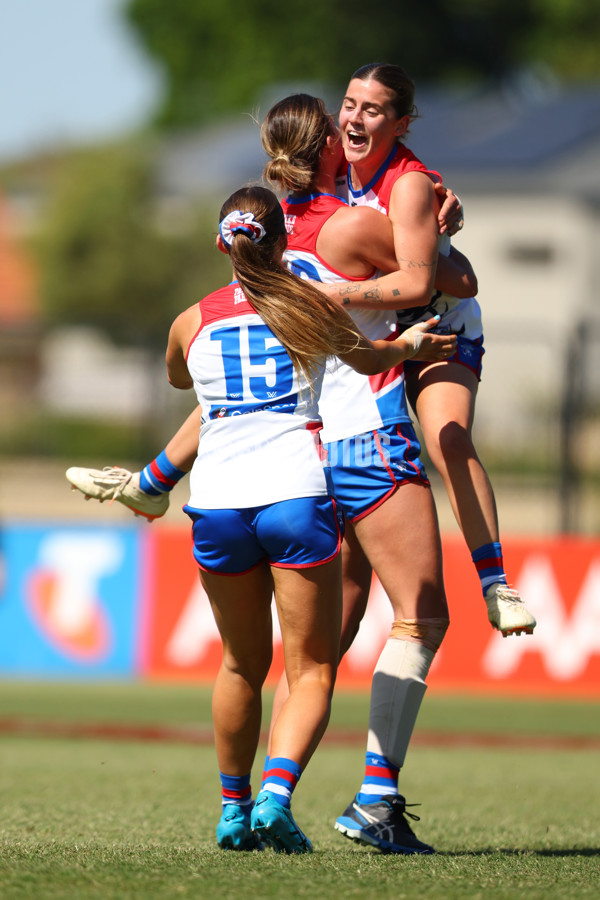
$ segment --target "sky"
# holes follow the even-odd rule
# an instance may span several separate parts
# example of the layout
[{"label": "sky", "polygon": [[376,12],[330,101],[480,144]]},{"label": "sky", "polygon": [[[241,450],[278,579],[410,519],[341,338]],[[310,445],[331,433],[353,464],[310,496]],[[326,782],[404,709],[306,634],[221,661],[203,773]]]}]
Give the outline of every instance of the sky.
[{"label": "sky", "polygon": [[106,139],[127,133],[146,120],[160,95],[160,78],[138,46],[121,13],[126,0],[0,0],[0,161],[11,161],[56,147]]}]

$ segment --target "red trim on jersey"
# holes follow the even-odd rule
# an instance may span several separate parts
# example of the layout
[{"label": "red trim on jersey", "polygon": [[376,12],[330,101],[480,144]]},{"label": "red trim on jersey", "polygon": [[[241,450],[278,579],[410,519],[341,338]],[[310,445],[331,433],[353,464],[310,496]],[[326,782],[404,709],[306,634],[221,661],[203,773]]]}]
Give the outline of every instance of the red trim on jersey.
[{"label": "red trim on jersey", "polygon": [[204,328],[213,322],[245,314],[257,314],[249,301],[245,297],[242,290],[236,281],[220,288],[206,296],[198,303],[201,316],[201,323],[193,337],[189,342],[185,357],[186,364],[191,348],[199,334]]},{"label": "red trim on jersey", "polygon": [[[383,372],[367,376],[370,384],[371,390],[375,393],[382,389],[383,387],[396,381],[404,373],[404,363],[400,362],[390,369]],[[394,341],[399,336],[397,329],[385,339],[387,341]]]},{"label": "red trim on jersey", "polygon": [[[363,281],[370,280],[377,271],[375,267],[366,275],[358,276],[350,275],[335,268],[317,252],[316,246],[319,235],[322,229],[331,216],[341,208],[349,206],[343,200],[328,194],[320,194],[300,203],[296,202],[291,202],[286,198],[281,203],[287,222],[294,220],[291,224],[291,229],[288,233],[288,248],[292,251],[296,250],[308,252],[314,255],[317,260],[331,272],[341,277],[346,281]],[[295,229],[297,219],[299,228]]]},{"label": "red trim on jersey", "polygon": [[198,328],[189,342],[185,355],[185,361],[187,365],[189,356],[192,346],[197,338],[199,334],[202,329],[204,323],[202,321]]},{"label": "red trim on jersey", "polygon": [[373,393],[376,393],[387,385],[390,385],[399,379],[403,374],[403,363],[399,363],[397,366],[385,372],[368,376],[370,386]]},{"label": "red trim on jersey", "polygon": [[377,196],[380,203],[385,207],[386,213],[389,213],[389,205],[392,189],[396,181],[405,174],[409,172],[419,172],[429,175],[432,180],[442,182],[442,176],[436,171],[427,168],[406,145],[400,144],[392,161],[383,174],[370,188]]},{"label": "red trim on jersey", "polygon": [[318,457],[322,462],[323,458],[323,447],[320,434],[323,424],[321,420],[317,421],[308,422],[305,429],[310,432],[313,438],[315,449]]},{"label": "red trim on jersey", "polygon": [[244,295],[242,290],[236,281],[205,296],[199,303],[202,316],[202,323],[201,328],[221,319],[244,314],[257,314],[250,302]]}]

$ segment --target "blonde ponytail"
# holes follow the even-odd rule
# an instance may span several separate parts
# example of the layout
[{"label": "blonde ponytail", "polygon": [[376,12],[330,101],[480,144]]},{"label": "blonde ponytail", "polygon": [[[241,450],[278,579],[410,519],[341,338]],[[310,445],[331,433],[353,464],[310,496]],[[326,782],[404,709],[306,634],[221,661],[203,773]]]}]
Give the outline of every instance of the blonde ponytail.
[{"label": "blonde ponytail", "polygon": [[265,231],[258,241],[246,228],[234,232],[227,247],[236,276],[244,293],[256,311],[286,349],[297,371],[302,372],[310,380],[328,356],[348,353],[358,345],[360,338],[359,332],[347,313],[310,284],[288,271],[281,260],[286,238],[283,210],[273,192],[266,188],[256,186],[240,189],[228,199],[221,209],[220,223],[232,212],[252,213],[254,221]]}]

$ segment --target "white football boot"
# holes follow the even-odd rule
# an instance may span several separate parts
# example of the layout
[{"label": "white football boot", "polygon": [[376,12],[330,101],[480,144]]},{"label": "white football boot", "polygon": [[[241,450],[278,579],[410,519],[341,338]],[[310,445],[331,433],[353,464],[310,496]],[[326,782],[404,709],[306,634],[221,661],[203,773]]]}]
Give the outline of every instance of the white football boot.
[{"label": "white football boot", "polygon": [[102,470],[76,467],[71,467],[66,472],[66,478],[71,484],[73,490],[77,489],[85,495],[86,500],[96,499],[100,502],[116,500],[132,510],[136,516],[142,516],[149,520],[163,516],[168,509],[170,500],[169,493],[154,495],[148,494],[140,488],[140,472],[133,473],[121,467],[106,467]]},{"label": "white football boot", "polygon": [[519,635],[523,633],[532,634],[537,623],[534,617],[527,609],[518,592],[510,588],[505,584],[494,583],[487,589],[485,597],[488,613],[488,618],[493,627],[501,632],[504,637],[514,634]]}]

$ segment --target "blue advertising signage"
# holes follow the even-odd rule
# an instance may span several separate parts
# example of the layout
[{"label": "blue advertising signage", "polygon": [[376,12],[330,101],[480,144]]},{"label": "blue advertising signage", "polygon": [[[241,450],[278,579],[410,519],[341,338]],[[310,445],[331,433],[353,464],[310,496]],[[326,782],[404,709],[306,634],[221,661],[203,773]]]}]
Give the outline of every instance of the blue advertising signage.
[{"label": "blue advertising signage", "polygon": [[139,621],[141,536],[138,529],[121,527],[43,526],[14,524],[5,527],[2,534],[3,582],[0,598],[0,676],[31,677],[121,677],[135,675],[136,649],[136,626]]}]

